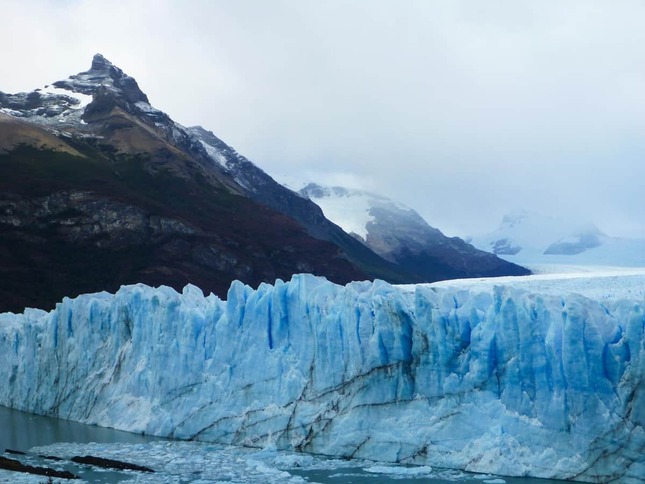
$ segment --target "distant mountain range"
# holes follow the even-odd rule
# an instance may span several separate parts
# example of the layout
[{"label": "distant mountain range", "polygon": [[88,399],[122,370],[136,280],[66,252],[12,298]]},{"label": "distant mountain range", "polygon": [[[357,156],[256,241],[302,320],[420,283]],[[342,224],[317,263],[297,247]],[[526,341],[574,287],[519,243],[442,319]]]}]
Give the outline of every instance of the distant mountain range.
[{"label": "distant mountain range", "polygon": [[506,215],[497,229],[487,234],[470,238],[469,241],[478,248],[492,252],[507,260],[526,265],[547,264],[597,265],[608,266],[645,266],[645,239],[632,239],[612,237],[605,234],[592,223],[588,222],[584,223],[561,216],[547,216],[533,212],[522,211],[512,214]]},{"label": "distant mountain range", "polygon": [[525,269],[509,263],[488,252],[477,249],[457,237],[447,237],[439,230],[431,226],[414,210],[386,197],[364,191],[339,187],[331,187],[310,183],[299,192],[319,205],[327,217],[385,259],[402,267],[411,273],[414,282],[432,281],[442,279],[481,277],[491,277],[503,275],[524,275],[528,273]]},{"label": "distant mountain range", "polygon": [[[204,128],[182,126],[152,106],[134,79],[100,55],[94,56],[90,69],[32,92],[0,95],[0,311],[16,311],[28,306],[48,308],[63,297],[101,290],[113,291],[125,283],[165,284],[178,288],[190,282],[223,297],[233,278],[253,285],[302,272],[318,274],[338,283],[375,278],[401,283],[480,274],[478,257],[469,262],[468,253],[480,254],[464,244],[460,258],[438,258],[435,272],[430,259],[422,272],[411,266],[398,249],[383,257],[327,219],[315,203],[275,182],[270,176]],[[520,267],[499,262],[498,275],[525,273]],[[465,271],[472,264],[476,271]]]}]

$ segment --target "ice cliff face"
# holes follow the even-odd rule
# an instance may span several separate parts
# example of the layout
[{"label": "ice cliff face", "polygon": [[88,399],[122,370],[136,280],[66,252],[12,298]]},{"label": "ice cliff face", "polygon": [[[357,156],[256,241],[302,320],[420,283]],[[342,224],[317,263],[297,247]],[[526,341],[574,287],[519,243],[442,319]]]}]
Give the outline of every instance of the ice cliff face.
[{"label": "ice cliff face", "polygon": [[[314,276],[299,275],[287,283],[260,286],[257,290],[233,282],[226,302],[188,285],[181,295],[168,288],[153,289],[142,285],[124,287],[114,295],[102,293],[64,300],[52,313],[35,310],[0,317],[0,404],[32,412],[154,435],[257,446],[273,443],[278,447],[328,455],[450,467],[498,474],[564,478],[595,482],[641,482],[645,471],[645,368],[644,305],[642,293],[623,298],[592,300],[577,294],[562,296],[509,285],[397,288],[382,282],[335,285]],[[634,287],[644,287],[645,275],[628,281]]]}]

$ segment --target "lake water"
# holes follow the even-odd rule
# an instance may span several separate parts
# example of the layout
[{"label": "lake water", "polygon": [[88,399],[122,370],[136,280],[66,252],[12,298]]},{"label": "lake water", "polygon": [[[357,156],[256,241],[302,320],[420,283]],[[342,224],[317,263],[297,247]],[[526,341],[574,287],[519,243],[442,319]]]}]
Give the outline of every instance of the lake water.
[{"label": "lake water", "polygon": [[[5,457],[19,460],[26,464],[69,470],[87,482],[113,483],[118,482],[159,483],[212,483],[225,482],[248,483],[287,483],[364,484],[368,483],[405,484],[455,483],[464,484],[547,484],[565,482],[528,478],[515,478],[472,474],[459,471],[422,467],[412,467],[370,462],[327,459],[267,449],[261,450],[217,445],[198,442],[184,442],[155,438],[62,420],[34,415],[0,407],[0,453],[6,449],[26,451],[27,455],[1,454]],[[105,471],[64,461],[60,462],[42,459],[39,455],[51,455],[67,459],[77,455],[90,455],[120,460],[147,466],[157,470],[155,474],[132,472]],[[30,484],[47,482],[45,477],[0,470],[0,483]]]}]

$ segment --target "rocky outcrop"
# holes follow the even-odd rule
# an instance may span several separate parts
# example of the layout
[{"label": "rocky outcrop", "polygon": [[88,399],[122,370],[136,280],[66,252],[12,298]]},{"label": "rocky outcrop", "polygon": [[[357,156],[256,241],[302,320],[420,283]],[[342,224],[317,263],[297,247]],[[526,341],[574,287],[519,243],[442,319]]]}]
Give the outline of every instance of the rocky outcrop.
[{"label": "rocky outcrop", "polygon": [[0,198],[0,224],[6,231],[53,232],[63,240],[72,243],[87,241],[101,248],[118,249],[127,246],[176,235],[195,235],[202,232],[178,220],[148,213],[139,207],[118,201],[108,199],[91,192],[74,191],[54,193],[45,197],[27,198],[6,194],[4,198]]}]

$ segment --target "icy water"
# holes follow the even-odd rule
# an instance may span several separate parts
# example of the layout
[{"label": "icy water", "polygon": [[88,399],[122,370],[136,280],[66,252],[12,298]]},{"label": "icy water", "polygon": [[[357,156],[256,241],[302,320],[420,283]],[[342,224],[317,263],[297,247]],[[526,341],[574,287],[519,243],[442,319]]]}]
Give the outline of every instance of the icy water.
[{"label": "icy water", "polygon": [[[564,482],[560,481],[472,474],[459,471],[422,467],[409,467],[363,461],[332,460],[268,449],[261,450],[223,446],[197,442],[171,441],[25,413],[0,407],[0,452],[2,456],[19,460],[26,464],[68,470],[78,475],[86,482],[110,483],[119,482],[154,483],[292,483],[359,484],[371,483],[400,484],[456,483],[461,484],[544,484]],[[147,466],[157,470],[155,474],[132,472],[105,471],[64,461],[60,462],[42,459],[39,455],[56,456],[67,460],[76,455],[90,455],[120,460]],[[33,484],[47,482],[45,477],[0,470],[0,483]],[[6,449],[25,451],[26,455],[2,453]],[[56,483],[65,481],[54,479]]]}]

